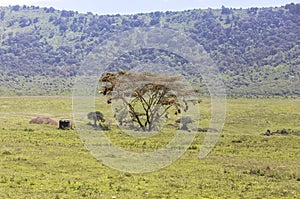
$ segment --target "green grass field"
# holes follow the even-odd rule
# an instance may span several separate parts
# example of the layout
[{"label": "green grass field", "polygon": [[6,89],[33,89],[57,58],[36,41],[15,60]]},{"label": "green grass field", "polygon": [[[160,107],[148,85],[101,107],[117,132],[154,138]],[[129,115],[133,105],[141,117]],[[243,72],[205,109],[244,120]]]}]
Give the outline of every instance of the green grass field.
[{"label": "green grass field", "polygon": [[[300,198],[300,99],[245,99],[228,99],[226,123],[216,146],[207,157],[202,159],[198,158],[199,150],[205,134],[200,132],[192,144],[183,156],[172,164],[158,171],[140,174],[125,173],[110,168],[102,164],[93,157],[83,144],[75,130],[58,130],[57,126],[33,124],[28,124],[31,119],[38,116],[48,116],[57,120],[62,119],[72,119],[72,99],[67,97],[13,97],[0,99],[0,198],[51,198],[55,199],[64,198],[173,198]],[[163,135],[157,140],[133,140],[114,131],[109,135],[116,144],[128,150],[152,150],[155,144],[167,142],[170,138]],[[209,101],[204,99],[201,105],[201,127],[207,128],[209,123]],[[289,135],[279,135],[265,136],[261,135],[268,129],[275,131],[285,129],[289,131]]]}]

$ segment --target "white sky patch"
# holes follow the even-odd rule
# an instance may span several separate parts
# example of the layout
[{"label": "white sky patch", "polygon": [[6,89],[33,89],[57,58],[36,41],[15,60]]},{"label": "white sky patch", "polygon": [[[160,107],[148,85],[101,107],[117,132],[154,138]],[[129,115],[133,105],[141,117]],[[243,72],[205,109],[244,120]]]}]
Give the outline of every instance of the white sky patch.
[{"label": "white sky patch", "polygon": [[46,3],[57,2],[61,0],[0,0],[0,6],[18,5],[36,5],[38,3]]},{"label": "white sky patch", "polygon": [[282,6],[292,2],[296,3],[300,3],[300,0],[252,0],[250,1],[236,0],[172,0],[0,0],[0,6],[17,5],[24,5],[31,6],[31,5],[43,7],[52,7],[59,10],[70,10],[77,11],[82,13],[91,12],[96,13],[101,15],[108,14],[126,14],[145,13],[157,11],[180,11],[192,9],[197,9],[204,8],[202,9],[213,8],[219,8],[223,5],[230,8],[240,8],[261,7]]}]

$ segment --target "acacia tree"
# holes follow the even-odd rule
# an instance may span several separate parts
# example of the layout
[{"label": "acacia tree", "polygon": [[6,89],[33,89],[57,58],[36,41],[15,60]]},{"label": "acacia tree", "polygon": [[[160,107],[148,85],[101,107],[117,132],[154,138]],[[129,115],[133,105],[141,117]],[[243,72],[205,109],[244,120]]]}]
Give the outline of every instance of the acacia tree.
[{"label": "acacia tree", "polygon": [[[110,72],[103,74],[99,81],[103,84],[98,93],[108,96],[107,103],[111,104],[113,100],[120,100],[123,104],[129,114],[132,125],[137,124],[139,129],[146,131],[151,131],[156,129],[168,116],[169,111],[175,109],[175,114],[180,114],[182,110],[187,111],[188,107],[187,98],[197,91],[189,88],[182,80],[180,76],[170,76],[146,72],[140,73],[134,73],[128,71]],[[114,116],[118,118],[120,124],[124,124],[124,109],[120,109],[118,108]],[[122,117],[117,117],[115,116],[122,113]]]}]

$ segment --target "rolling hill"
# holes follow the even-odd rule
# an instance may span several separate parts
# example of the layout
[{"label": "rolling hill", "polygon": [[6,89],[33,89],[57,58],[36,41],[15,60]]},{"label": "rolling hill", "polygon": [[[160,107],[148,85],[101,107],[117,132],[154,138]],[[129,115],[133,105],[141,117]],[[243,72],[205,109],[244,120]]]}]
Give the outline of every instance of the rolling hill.
[{"label": "rolling hill", "polygon": [[198,9],[179,12],[162,12],[144,13],[132,15],[99,15],[91,13],[79,13],[75,11],[57,10],[53,8],[43,8],[32,6],[18,6],[0,7],[0,95],[70,95],[78,69],[86,56],[92,54],[94,48],[99,45],[113,34],[141,27],[161,26],[184,32],[204,47],[211,57],[216,63],[222,76],[229,95],[273,96],[300,96],[300,4],[291,4],[280,7],[237,9],[223,7],[219,9]]}]

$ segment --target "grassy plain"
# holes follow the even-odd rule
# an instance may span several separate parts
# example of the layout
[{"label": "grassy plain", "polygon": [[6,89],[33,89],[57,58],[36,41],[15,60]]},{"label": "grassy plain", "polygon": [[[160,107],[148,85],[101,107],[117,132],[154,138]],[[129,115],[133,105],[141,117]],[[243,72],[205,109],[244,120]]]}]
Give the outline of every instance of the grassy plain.
[{"label": "grassy plain", "polygon": [[[67,97],[13,97],[0,99],[0,198],[125,198],[300,198],[300,98],[290,99],[249,99],[241,98],[228,100],[226,120],[223,131],[213,151],[205,159],[199,159],[198,155],[205,133],[199,133],[193,143],[182,157],[172,164],[158,171],[149,173],[139,174],[124,173],[110,168],[97,161],[85,148],[75,130],[58,130],[57,126],[29,124],[30,119],[39,116],[49,116],[56,119],[72,118],[72,99]],[[126,136],[112,136],[115,142],[127,149],[143,147],[151,147],[156,143],[148,141],[144,144],[141,140],[126,141]],[[206,128],[209,121],[209,100],[204,100],[201,105],[201,127]],[[274,131],[284,129],[291,129],[288,135],[261,136],[268,129]]]}]

